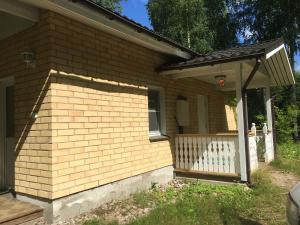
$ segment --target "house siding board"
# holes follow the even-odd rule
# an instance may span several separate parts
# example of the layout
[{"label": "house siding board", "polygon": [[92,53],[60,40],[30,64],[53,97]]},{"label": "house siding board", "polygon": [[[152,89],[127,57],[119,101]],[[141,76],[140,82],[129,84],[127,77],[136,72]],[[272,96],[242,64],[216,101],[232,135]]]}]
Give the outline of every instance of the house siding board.
[{"label": "house siding board", "polygon": [[[210,133],[228,130],[223,94],[215,90],[213,86],[195,79],[173,80],[158,75],[154,70],[167,62],[168,57],[87,26],[52,12],[42,10],[40,22],[33,27],[1,42],[0,66],[1,76],[15,75],[16,138],[22,143],[18,148],[18,156],[16,162],[16,192],[49,199],[55,199],[139,174],[158,169],[173,164],[173,148],[174,136],[177,132],[175,116],[176,99],[179,94],[188,98],[190,106],[190,126],[185,128],[185,133],[194,133],[198,132],[197,94],[207,95],[209,100],[209,113]],[[166,116],[166,134],[172,138],[168,141],[150,142],[148,134],[148,110],[147,89],[149,85],[163,87],[165,92]],[[37,64],[36,69],[27,69],[19,54],[29,48],[36,50]],[[28,117],[36,105],[39,117],[33,121]]]}]

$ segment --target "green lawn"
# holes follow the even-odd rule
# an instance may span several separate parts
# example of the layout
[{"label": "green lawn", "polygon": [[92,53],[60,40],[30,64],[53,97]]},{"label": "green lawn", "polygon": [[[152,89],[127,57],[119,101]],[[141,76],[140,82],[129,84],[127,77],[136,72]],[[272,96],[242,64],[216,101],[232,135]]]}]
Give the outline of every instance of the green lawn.
[{"label": "green lawn", "polygon": [[[127,225],[217,225],[221,224],[236,225],[274,225],[285,224],[285,213],[286,191],[272,185],[268,176],[261,171],[259,171],[252,177],[256,184],[254,188],[250,189],[242,185],[213,185],[196,182],[191,182],[179,191],[173,188],[169,188],[163,192],[158,189],[145,193],[139,193],[133,196],[134,201],[137,206],[143,207],[151,203],[157,206],[148,215],[132,221]],[[111,222],[109,223],[95,219],[84,222],[84,225],[117,225],[117,222]]]},{"label": "green lawn", "polygon": [[272,163],[273,166],[279,169],[283,170],[287,172],[291,172],[299,176],[300,176],[300,143],[295,143],[289,142],[287,143],[278,145],[277,152],[276,160]]}]

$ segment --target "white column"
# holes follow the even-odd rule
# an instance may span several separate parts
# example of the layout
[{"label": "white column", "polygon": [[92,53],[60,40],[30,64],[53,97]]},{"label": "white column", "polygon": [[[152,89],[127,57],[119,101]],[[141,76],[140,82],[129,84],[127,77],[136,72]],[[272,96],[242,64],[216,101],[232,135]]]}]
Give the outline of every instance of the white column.
[{"label": "white column", "polygon": [[242,93],[242,77],[243,65],[241,62],[236,68],[236,89],[237,109],[236,107],[237,113],[237,126],[238,130],[239,148],[240,162],[240,166],[241,180],[243,181],[247,181],[246,159],[245,145],[244,126],[243,106]]},{"label": "white column", "polygon": [[266,143],[265,144],[266,148],[266,152],[265,156],[266,158],[266,162],[272,162],[270,161],[274,160],[274,150],[273,133],[273,129],[272,110],[272,106],[271,97],[270,86],[268,83],[268,85],[265,89],[265,100],[267,119],[267,128],[272,132],[270,133],[267,132],[265,135],[265,139]]},{"label": "white column", "polygon": [[271,95],[270,90],[270,86],[268,85],[265,90],[265,103],[266,107],[267,121],[267,125],[268,129],[272,131],[273,130],[272,117]]}]

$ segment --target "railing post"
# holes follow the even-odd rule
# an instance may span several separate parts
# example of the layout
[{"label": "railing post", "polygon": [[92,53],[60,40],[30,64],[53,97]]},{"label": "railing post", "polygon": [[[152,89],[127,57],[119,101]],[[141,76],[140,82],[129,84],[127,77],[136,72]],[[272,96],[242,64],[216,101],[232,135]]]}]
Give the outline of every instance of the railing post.
[{"label": "railing post", "polygon": [[264,123],[263,130],[264,135],[267,135],[268,131],[267,123]]},{"label": "railing post", "polygon": [[272,145],[269,140],[270,136],[268,133],[268,128],[267,123],[264,123],[263,130],[264,139],[265,143],[265,162],[269,163],[269,162],[273,160],[274,157],[272,155]]},{"label": "railing post", "polygon": [[256,135],[256,124],[254,123],[252,123],[251,130],[251,134],[252,132],[255,137]]}]

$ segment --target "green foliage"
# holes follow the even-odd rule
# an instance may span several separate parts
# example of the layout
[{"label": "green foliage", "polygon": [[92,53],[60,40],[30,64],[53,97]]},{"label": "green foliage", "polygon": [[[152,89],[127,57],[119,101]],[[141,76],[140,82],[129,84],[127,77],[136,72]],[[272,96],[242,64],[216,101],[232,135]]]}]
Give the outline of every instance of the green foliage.
[{"label": "green foliage", "polygon": [[248,90],[247,92],[248,112],[248,116],[249,128],[251,127],[251,123],[255,123],[256,124],[258,129],[262,129],[263,125],[266,121],[263,117],[266,114],[264,102],[264,94],[263,89],[254,89],[252,90]]},{"label": "green foliage", "polygon": [[291,88],[287,88],[277,87],[272,90],[274,98],[276,127],[277,133],[277,138],[279,143],[282,143],[292,139],[294,130],[294,126],[295,118],[297,118],[298,124],[298,131],[300,126],[300,107],[299,109],[300,101],[300,73],[295,73],[296,89],[297,96],[296,103],[294,103],[293,96],[293,91]]},{"label": "green foliage", "polygon": [[293,59],[296,52],[300,50],[299,36],[300,30],[300,0],[265,0],[261,1],[257,0],[244,0],[242,1],[228,0],[232,10],[234,10],[233,14],[238,22],[240,32],[247,41],[252,42],[267,40],[275,38],[282,37],[286,40],[290,50],[290,55]]},{"label": "green foliage", "polygon": [[[261,1],[257,0],[247,0],[241,1],[231,0],[227,0],[228,7],[231,12],[231,16],[237,21],[239,34],[243,37],[246,43],[252,43],[283,37],[287,45],[288,52],[292,68],[294,70],[294,57],[296,53],[300,51],[300,0],[265,0]],[[279,133],[279,141],[286,141],[287,136],[291,135],[291,129],[295,129],[295,125],[298,118],[298,127],[300,123],[300,117],[291,112],[291,108],[295,108],[300,105],[299,94],[297,100],[296,93],[300,93],[299,87],[300,79],[300,75],[296,73],[297,92],[293,88],[279,87],[273,88],[272,93],[276,96],[275,101],[275,106],[279,109],[275,112],[277,113],[278,124],[283,125],[276,127]],[[253,112],[249,112],[249,119],[253,119],[257,113]],[[281,121],[287,120],[288,126],[284,126],[281,122]],[[263,110],[263,108],[255,105],[254,108]],[[254,102],[257,97],[254,96]],[[293,122],[289,123],[292,118]],[[285,114],[287,116],[283,118]]]},{"label": "green foliage", "polygon": [[107,222],[101,219],[97,218],[96,220],[96,218],[94,219],[88,220],[83,223],[82,225],[118,225],[118,222]]},{"label": "green foliage", "polygon": [[[200,224],[241,224],[239,218],[239,213],[241,209],[249,206],[251,198],[251,190],[247,191],[244,191],[244,187],[239,185],[228,185],[228,186],[204,184],[199,182],[195,182],[187,186],[177,193],[173,188],[168,189],[164,192],[159,192],[159,189],[155,190],[154,195],[159,206],[151,212],[149,216],[144,217],[130,223],[131,225],[158,224],[173,225],[185,224],[189,225]],[[171,201],[176,195],[176,200],[173,205]]]},{"label": "green foliage", "polygon": [[149,202],[153,201],[152,200],[152,195],[148,192],[144,192],[144,191],[142,192],[138,192],[133,195],[133,199],[136,205],[137,205],[143,208],[147,206],[148,206]]},{"label": "green foliage", "polygon": [[154,30],[178,42],[187,47],[189,47],[199,52],[204,53],[213,49],[223,48],[231,44],[236,41],[235,36],[235,30],[234,23],[230,21],[230,19],[225,2],[224,0],[173,0],[171,5],[169,0],[150,0],[147,4],[148,13]]},{"label": "green foliage", "polygon": [[293,125],[294,121],[294,117],[295,118],[297,113],[297,109],[295,107],[289,106],[288,105],[287,109],[281,109],[277,107],[275,107],[276,119],[275,123],[277,134],[276,132],[277,141],[278,143],[282,143],[291,141],[293,136],[294,129]]},{"label": "green foliage", "polygon": [[259,139],[259,141],[257,143],[257,150],[258,160],[260,160],[264,161],[265,156],[264,156],[266,151],[265,144],[265,138],[263,134],[263,137]]},{"label": "green foliage", "polygon": [[287,172],[292,172],[300,176],[300,143],[296,143],[289,142],[282,144],[278,145],[278,150],[275,161],[271,164],[274,166],[278,168]]},{"label": "green foliage", "polygon": [[[172,188],[168,188],[164,191],[158,188],[153,189],[148,192],[142,192],[134,196],[136,202],[143,204],[151,202],[157,206],[148,215],[128,223],[128,225],[186,225],[203,225],[207,224],[222,225],[226,224],[235,225],[268,224],[284,224],[285,214],[285,202],[286,196],[282,194],[282,190],[274,186],[271,182],[269,177],[263,171],[258,171],[252,176],[255,183],[254,189],[250,189],[243,185],[216,185],[199,182],[190,182],[180,190]],[[84,225],[112,225],[99,220],[93,220],[85,222]]]},{"label": "green foliage", "polygon": [[121,1],[122,0],[91,0],[97,4],[101,5],[112,10],[120,13],[122,12]]},{"label": "green foliage", "polygon": [[101,223],[102,222],[98,219],[91,219],[93,220],[88,220],[83,223],[82,225],[100,225]]}]

